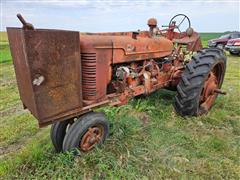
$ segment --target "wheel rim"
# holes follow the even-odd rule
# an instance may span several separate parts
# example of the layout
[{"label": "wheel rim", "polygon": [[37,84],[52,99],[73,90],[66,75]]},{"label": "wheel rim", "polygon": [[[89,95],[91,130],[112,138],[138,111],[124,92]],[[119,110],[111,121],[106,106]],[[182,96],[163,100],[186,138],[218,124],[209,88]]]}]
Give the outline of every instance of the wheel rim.
[{"label": "wheel rim", "polygon": [[[212,106],[213,105],[218,94],[217,95],[216,91],[220,86],[223,78],[222,75],[223,70],[222,67],[223,67],[220,63],[213,68],[209,74],[207,79],[206,80],[204,84],[200,98],[200,109],[204,111],[202,113],[207,112]],[[199,113],[201,114],[201,112]]]},{"label": "wheel rim", "polygon": [[88,128],[87,132],[83,135],[80,145],[80,149],[85,152],[89,151],[96,145],[100,143],[103,138],[104,133],[104,129],[102,125],[98,125],[93,127]]}]

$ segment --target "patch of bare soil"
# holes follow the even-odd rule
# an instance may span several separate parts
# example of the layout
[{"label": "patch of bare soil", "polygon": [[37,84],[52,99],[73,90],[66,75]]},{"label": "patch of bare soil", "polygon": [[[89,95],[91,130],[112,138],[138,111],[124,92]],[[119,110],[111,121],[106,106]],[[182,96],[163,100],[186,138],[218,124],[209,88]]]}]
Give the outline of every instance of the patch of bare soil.
[{"label": "patch of bare soil", "polygon": [[146,112],[141,112],[132,110],[128,112],[129,114],[137,118],[137,119],[141,120],[141,121],[143,125],[143,126],[147,126],[148,125],[150,121],[150,117],[149,116]]},{"label": "patch of bare soil", "polygon": [[22,140],[13,144],[7,145],[9,146],[0,147],[0,159],[1,159],[7,155],[8,154],[12,152],[15,152],[19,150],[23,147],[25,143],[24,144],[24,140],[20,139]]},{"label": "patch of bare soil", "polygon": [[9,116],[15,114],[19,114],[23,112],[24,112],[24,110],[22,104],[18,104],[8,109],[1,111],[0,112],[0,117]]},{"label": "patch of bare soil", "polygon": [[24,136],[17,141],[12,144],[8,144],[10,145],[0,147],[0,160],[12,153],[16,153],[20,151],[25,147],[28,146],[26,145],[32,142],[30,141],[34,139],[32,138],[36,138],[43,137],[45,133],[49,131],[48,128],[41,128],[43,129],[39,129],[34,135],[30,136]]},{"label": "patch of bare soil", "polygon": [[3,86],[1,87],[6,86],[10,86],[14,84],[16,84],[16,80],[15,79],[11,79],[5,80],[6,79],[1,79],[0,82],[0,86]]}]

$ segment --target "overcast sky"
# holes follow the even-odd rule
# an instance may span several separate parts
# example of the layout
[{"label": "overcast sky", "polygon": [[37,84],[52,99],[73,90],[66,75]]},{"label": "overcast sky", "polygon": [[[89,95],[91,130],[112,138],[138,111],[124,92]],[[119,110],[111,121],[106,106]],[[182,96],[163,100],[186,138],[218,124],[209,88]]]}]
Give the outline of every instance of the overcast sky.
[{"label": "overcast sky", "polygon": [[196,31],[203,32],[220,32],[238,30],[240,29],[240,5],[239,0],[196,0],[190,1],[172,0],[166,1],[168,0],[122,0],[118,1],[110,0],[78,0],[67,0],[63,1],[59,0],[8,0],[1,0],[1,31],[5,31],[7,26],[13,26],[22,27],[16,16],[17,13],[21,13],[27,21],[31,22],[36,28],[47,28],[73,30],[85,32],[118,31],[134,31],[139,29],[143,30],[148,28],[146,24],[148,18],[152,17],[156,17],[160,26],[168,23],[172,16],[178,13],[183,13],[190,17],[192,26]]}]

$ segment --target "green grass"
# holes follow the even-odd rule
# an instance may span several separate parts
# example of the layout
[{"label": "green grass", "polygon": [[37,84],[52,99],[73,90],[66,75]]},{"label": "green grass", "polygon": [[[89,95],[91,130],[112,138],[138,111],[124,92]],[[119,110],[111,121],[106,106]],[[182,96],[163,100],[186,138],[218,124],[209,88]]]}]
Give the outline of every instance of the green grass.
[{"label": "green grass", "polygon": [[8,62],[12,61],[11,53],[10,52],[9,45],[7,43],[1,44],[0,42],[0,63]]},{"label": "green grass", "polygon": [[0,43],[4,44],[2,43],[8,43],[8,39],[7,34],[8,33],[0,31]]},{"label": "green grass", "polygon": [[200,33],[201,39],[204,47],[205,45],[205,48],[208,44],[208,40],[217,38],[226,33]]},{"label": "green grass", "polygon": [[[228,55],[228,65],[223,88],[227,93],[227,95],[218,97],[216,104],[208,114],[200,117],[195,117],[184,119],[174,113],[172,105],[175,93],[164,90],[160,90],[144,98],[133,99],[128,105],[117,107],[107,107],[99,109],[105,112],[110,122],[110,135],[106,142],[102,147],[98,148],[87,154],[79,153],[79,156],[75,157],[70,153],[65,153],[55,154],[50,140],[49,133],[50,127],[39,129],[36,121],[32,115],[27,111],[23,110],[17,88],[10,54],[8,46],[5,46],[6,51],[1,55],[0,88],[0,111],[1,115],[0,124],[0,179],[79,179],[83,178],[88,179],[161,179],[240,179],[240,173],[240,86],[239,82],[240,76],[240,58]],[[204,34],[204,42],[206,45],[207,37],[212,37],[217,34]]]},{"label": "green grass", "polygon": [[8,43],[8,39],[7,34],[6,32],[0,32],[0,63],[6,62],[10,62],[12,59]]},{"label": "green grass", "polygon": [[200,33],[201,38],[203,42],[206,41],[208,41],[210,39],[214,39],[219,37],[224,34],[226,33]]}]

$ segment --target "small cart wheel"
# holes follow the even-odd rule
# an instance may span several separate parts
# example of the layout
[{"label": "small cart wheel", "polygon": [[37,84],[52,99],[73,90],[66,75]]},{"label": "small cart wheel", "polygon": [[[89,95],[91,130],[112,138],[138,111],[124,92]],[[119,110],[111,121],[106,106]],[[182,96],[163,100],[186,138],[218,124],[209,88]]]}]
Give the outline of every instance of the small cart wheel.
[{"label": "small cart wheel", "polygon": [[73,119],[67,119],[69,120],[65,120],[63,121],[57,122],[52,125],[50,134],[52,142],[56,151],[57,152],[61,152],[62,150],[63,141],[67,131],[73,122],[74,122]]},{"label": "small cart wheel", "polygon": [[102,144],[105,140],[109,133],[109,124],[106,119],[105,115],[103,113],[91,112],[82,116],[77,120],[76,120],[70,128],[66,135],[64,139],[63,146],[63,151],[67,151],[75,149],[78,149],[84,152],[87,152],[91,150],[98,145]]}]

